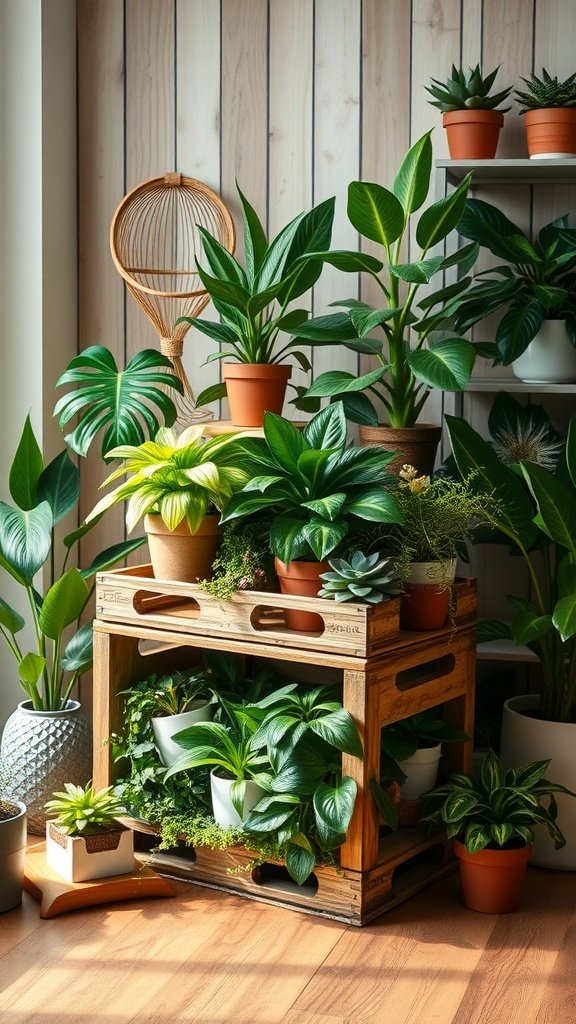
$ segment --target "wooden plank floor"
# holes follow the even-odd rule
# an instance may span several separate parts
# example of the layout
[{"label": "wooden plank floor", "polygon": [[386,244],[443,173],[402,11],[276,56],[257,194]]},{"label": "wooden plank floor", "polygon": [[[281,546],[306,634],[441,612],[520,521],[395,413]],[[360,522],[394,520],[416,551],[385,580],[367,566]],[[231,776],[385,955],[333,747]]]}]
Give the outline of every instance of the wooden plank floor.
[{"label": "wooden plank floor", "polygon": [[21,907],[0,917],[0,1024],[230,1024],[521,1024],[575,1024],[576,874],[530,868],[521,910],[501,917],[472,913],[460,904],[456,874],[429,888],[361,930],[183,883],[175,883],[176,898],[124,903],[72,912],[49,920],[40,920],[37,905],[26,893]]}]

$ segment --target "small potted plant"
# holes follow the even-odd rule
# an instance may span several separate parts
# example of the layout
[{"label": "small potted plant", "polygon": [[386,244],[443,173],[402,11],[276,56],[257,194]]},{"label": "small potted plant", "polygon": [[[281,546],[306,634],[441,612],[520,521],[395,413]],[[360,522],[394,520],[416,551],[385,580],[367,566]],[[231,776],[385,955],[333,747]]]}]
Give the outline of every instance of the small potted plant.
[{"label": "small potted plant", "polygon": [[267,591],[273,589],[276,581],[272,553],[270,547],[270,516],[255,514],[246,520],[233,520],[223,524],[221,544],[213,563],[211,579],[200,582],[201,588],[216,597],[227,599],[238,591],[249,590]]},{"label": "small potted plant", "polygon": [[[215,694],[209,683],[209,674],[204,668],[197,671],[177,671],[159,676],[153,674],[137,687],[141,696],[140,707],[141,713],[149,716],[157,748],[164,765],[171,766],[182,753],[182,748],[173,741],[172,736],[195,722],[211,720],[213,715],[212,702]],[[123,693],[132,694],[134,690],[128,690]]]},{"label": "small potted plant", "polygon": [[500,131],[504,122],[503,114],[511,108],[495,109],[509,97],[511,86],[495,94],[489,95],[498,72],[498,67],[484,77],[479,63],[467,72],[452,65],[451,75],[444,82],[431,78],[432,85],[425,88],[434,99],[428,101],[443,113],[443,125],[446,130],[450,155],[453,160],[493,159],[496,153]]},{"label": "small potted plant", "polygon": [[[282,592],[317,596],[322,584],[320,573],[330,570],[326,559],[344,543],[348,544],[362,524],[369,522],[396,522],[401,518],[396,501],[381,483],[374,482],[384,475],[392,454],[381,450],[350,446],[347,440],[346,422],[342,403],[336,402],[317,413],[301,431],[282,418],[271,413],[264,415],[264,438],[238,438],[238,444],[242,452],[242,463],[251,478],[245,487],[234,494],[227,503],[222,521],[227,522],[248,517],[265,510],[270,513],[270,545],[276,559],[276,568]],[[320,617],[314,613],[289,609],[285,616],[288,628],[311,631],[324,628]]]},{"label": "small potted plant", "polygon": [[22,896],[27,833],[26,824],[26,806],[21,802],[5,797],[7,779],[5,771],[0,763],[0,913],[6,912],[21,904]]},{"label": "small potted plant", "polygon": [[524,119],[528,152],[531,159],[573,157],[576,153],[576,72],[561,82],[557,76],[552,77],[544,67],[540,78],[534,74],[527,78],[522,78],[527,90],[516,90],[514,95],[521,108],[520,112]]},{"label": "small potted plant", "polygon": [[204,288],[213,300],[221,318],[217,323],[194,317],[181,317],[218,343],[220,349],[207,360],[223,360],[223,382],[206,389],[196,399],[200,406],[227,396],[233,424],[237,426],[261,426],[265,410],[281,414],[291,368],[285,361],[290,356],[307,372],[311,368],[307,357],[289,340],[281,340],[281,332],[289,332],[308,318],[308,311],[287,307],[314,285],[321,272],[321,264],[307,255],[330,245],[334,208],[334,199],[325,201],[310,211],[298,215],[269,243],[257,214],[238,188],[243,213],[245,253],[244,267],[205,229],[199,228],[210,273],[199,265],[198,272]]},{"label": "small potted plant", "polygon": [[327,599],[332,599],[339,603],[350,601],[373,604],[378,604],[402,593],[395,560],[376,552],[366,555],[361,550],[354,550],[344,556],[328,558],[329,570],[321,574],[322,586],[318,596]]},{"label": "small potted plant", "polygon": [[133,831],[120,824],[118,818],[127,810],[109,786],[95,792],[91,784],[84,787],[66,783],[64,792],[56,792],[46,804],[46,811],[49,817],[46,823],[46,863],[50,868],[70,882],[81,882],[103,877],[131,872],[134,868]]},{"label": "small potted plant", "polygon": [[209,576],[219,541],[219,513],[233,490],[245,483],[248,478],[246,473],[239,465],[239,452],[236,447],[234,434],[225,434],[214,438],[204,437],[203,426],[190,426],[178,436],[171,428],[161,428],[154,441],[147,441],[137,446],[121,445],[108,452],[109,457],[123,460],[124,466],[113,471],[104,482],[102,487],[126,474],[127,479],[103,497],[88,516],[89,523],[117,502],[127,500],[126,520],[129,533],[143,516],[154,574],[158,578],[195,582]]},{"label": "small potted plant", "polygon": [[544,778],[551,761],[543,760],[505,771],[496,754],[490,750],[483,761],[479,779],[461,774],[452,775],[448,782],[422,797],[422,821],[447,825],[448,837],[455,840],[464,902],[471,909],[487,913],[506,913],[517,908],[534,837],[534,826],[544,824],[556,847],[564,846],[565,840],[556,822],[555,794],[560,792],[570,796],[576,796],[573,792]]},{"label": "small potted plant", "polygon": [[460,233],[487,249],[496,257],[507,262],[475,275],[473,286],[454,316],[460,330],[466,330],[492,313],[503,309],[504,313],[495,332],[494,364],[512,365],[514,375],[527,382],[570,382],[576,380],[576,230],[570,227],[567,215],[560,217],[541,228],[533,241],[492,204],[474,199],[468,201],[459,226]]},{"label": "small potted plant", "polygon": [[[374,356],[376,367],[360,375],[334,369],[321,374],[306,391],[301,389],[295,405],[310,412],[319,407],[321,399],[342,400],[347,418],[360,425],[360,443],[378,445],[400,453],[393,467],[409,462],[423,472],[431,472],[442,427],[418,422],[431,388],[462,391],[470,378],[476,355],[474,346],[451,330],[450,319],[471,284],[467,273],[476,260],[478,249],[473,243],[444,258],[437,254],[438,245],[456,228],[462,214],[471,179],[468,175],[452,193],[413,217],[426,201],[432,174],[432,148],[429,131],[406,153],[390,191],[377,183],[354,181],[348,187],[348,218],[372,251],[317,252],[316,257],[347,273],[367,274],[382,303],[376,307],[355,300],[334,302],[342,311],[310,320],[292,328],[292,333],[312,346],[341,345],[354,352]],[[431,279],[452,267],[458,268],[460,279],[448,289],[428,290]],[[401,262],[408,237],[416,239],[410,264]],[[383,405],[388,424],[378,423]],[[372,255],[373,243],[378,246],[382,258]]]},{"label": "small potted plant", "polygon": [[470,479],[458,480],[447,477],[438,477],[432,480],[427,476],[420,476],[413,466],[405,465],[399,475],[398,486],[393,492],[402,513],[401,523],[379,529],[376,544],[395,557],[397,570],[403,583],[400,618],[403,628],[421,630],[442,628],[448,617],[451,587],[455,576],[457,556],[462,549],[470,527],[486,520],[487,510],[493,499],[488,491],[478,494]]}]

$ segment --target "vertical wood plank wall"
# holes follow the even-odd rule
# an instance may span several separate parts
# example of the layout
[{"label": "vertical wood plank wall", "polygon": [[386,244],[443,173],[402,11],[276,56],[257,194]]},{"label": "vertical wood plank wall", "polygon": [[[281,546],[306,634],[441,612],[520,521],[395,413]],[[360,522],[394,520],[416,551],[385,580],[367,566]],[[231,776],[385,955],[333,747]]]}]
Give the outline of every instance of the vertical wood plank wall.
[{"label": "vertical wood plank wall", "polygon": [[[78,0],[79,166],[79,232],[80,246],[79,349],[98,342],[109,346],[121,364],[139,348],[158,343],[153,330],[114,270],[107,245],[112,214],[125,193],[141,180],[174,169],[199,178],[220,192],[237,219],[236,179],[273,234],[298,212],[334,194],[338,200],[333,242],[353,247],[358,240],[346,217],[347,182],[359,177],[389,186],[407,146],[432,127],[435,158],[449,156],[439,114],[428,102],[424,88],[431,76],[444,78],[453,63],[502,65],[497,81],[500,88],[543,66],[563,78],[574,70],[575,0]],[[574,190],[524,189],[490,195],[526,227],[576,205]],[[361,293],[359,281],[327,267],[310,300],[317,315],[332,301]],[[192,330],[185,343],[184,363],[196,390],[213,381],[214,367],[202,367],[212,343]],[[514,107],[506,117],[498,155],[526,157],[522,123]],[[91,507],[105,468],[97,457],[83,466],[83,512]],[[88,542],[96,548],[119,539],[122,511],[111,511]],[[356,357],[321,349],[315,357],[315,371],[335,366],[357,372]],[[476,396],[466,400],[466,415],[482,426],[490,399]],[[443,395],[430,398],[425,419],[438,420],[444,409]]]}]

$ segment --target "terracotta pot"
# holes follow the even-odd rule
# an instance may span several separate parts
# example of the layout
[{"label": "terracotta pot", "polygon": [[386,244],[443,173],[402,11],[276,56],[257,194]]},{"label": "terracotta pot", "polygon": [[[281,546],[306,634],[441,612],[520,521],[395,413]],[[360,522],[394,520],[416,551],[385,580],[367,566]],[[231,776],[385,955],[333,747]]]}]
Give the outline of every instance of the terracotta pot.
[{"label": "terracotta pot", "polygon": [[566,108],[547,108],[527,111],[523,116],[525,127],[528,152],[531,159],[572,157],[576,155],[576,107]]},{"label": "terracotta pot", "polygon": [[426,424],[418,424],[408,428],[394,428],[386,425],[370,426],[360,426],[359,431],[360,444],[369,447],[376,447],[398,452],[398,456],[386,467],[390,473],[398,473],[406,463],[415,467],[421,475],[432,475],[438,446],[442,432],[441,426]]},{"label": "terracotta pot", "polygon": [[[293,561],[286,564],[276,557],[275,568],[279,581],[281,593],[309,597],[316,597],[322,585],[321,573],[329,571],[330,567],[328,562],[317,562]],[[322,617],[314,613],[289,609],[285,609],[284,613],[286,625],[291,629],[301,632],[324,632],[324,623]]]},{"label": "terracotta pot", "polygon": [[456,559],[448,562],[427,562],[413,563],[410,576],[405,582],[400,607],[400,624],[402,629],[417,630],[433,630],[442,628],[445,624],[449,614],[451,587],[455,575]]},{"label": "terracotta pot", "polygon": [[522,354],[512,364],[513,373],[518,378],[528,383],[571,383],[576,381],[576,349],[570,341],[564,320],[550,320],[544,321],[538,332]]},{"label": "terracotta pot", "polygon": [[151,560],[155,578],[185,582],[193,582],[211,577],[213,563],[220,539],[219,515],[206,516],[196,534],[191,534],[186,522],[182,523],[173,531],[168,530],[160,515],[145,515],[144,526],[147,534]]},{"label": "terracotta pot", "polygon": [[283,407],[287,384],[293,368],[284,364],[263,364],[223,363],[223,374],[226,385],[232,423],[236,426],[259,427],[263,425],[264,412],[269,411],[281,415]]},{"label": "terracotta pot", "polygon": [[509,913],[517,908],[524,880],[527,864],[533,849],[529,846],[512,849],[486,849],[474,854],[468,854],[463,843],[456,840],[453,847],[458,858],[463,900],[466,906],[475,911],[494,914]]},{"label": "terracotta pot", "polygon": [[443,114],[443,125],[446,129],[450,158],[454,160],[466,160],[493,159],[496,152],[500,131],[504,122],[503,113],[495,110],[472,110],[467,109]]}]

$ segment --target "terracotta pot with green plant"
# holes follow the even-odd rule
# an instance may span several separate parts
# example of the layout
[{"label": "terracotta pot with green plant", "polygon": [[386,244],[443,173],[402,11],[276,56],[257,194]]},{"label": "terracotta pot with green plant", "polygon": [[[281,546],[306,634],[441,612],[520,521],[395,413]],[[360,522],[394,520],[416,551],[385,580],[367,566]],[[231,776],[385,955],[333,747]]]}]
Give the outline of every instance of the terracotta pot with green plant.
[{"label": "terracotta pot with green plant", "polygon": [[219,541],[219,514],[232,491],[246,482],[248,475],[239,465],[239,453],[236,448],[234,435],[228,434],[210,438],[204,437],[204,428],[199,425],[186,428],[179,436],[169,428],[160,428],[154,441],[147,441],[137,446],[121,445],[111,450],[107,456],[123,460],[124,465],[111,473],[102,486],[127,474],[127,479],[103,497],[88,516],[88,524],[116,503],[127,500],[126,521],[129,532],[144,517],[154,575],[159,578],[193,582],[210,576]]},{"label": "terracotta pot with green plant", "polygon": [[517,768],[505,770],[494,752],[490,751],[484,759],[479,779],[460,774],[452,775],[448,782],[422,797],[422,821],[446,825],[449,838],[455,839],[455,851],[459,860],[460,877],[464,902],[471,909],[486,913],[507,913],[516,909],[519,901],[527,864],[530,858],[535,826],[544,824],[557,849],[565,844],[565,839],[556,822],[555,794],[560,793],[573,798],[576,794],[565,787],[544,778],[550,764],[550,759],[523,765]]},{"label": "terracotta pot with green plant", "polygon": [[[477,258],[478,246],[470,243],[448,257],[437,254],[437,247],[457,226],[463,211],[471,179],[468,175],[450,195],[425,209],[415,222],[414,214],[423,206],[429,190],[432,171],[432,146],[428,132],[406,153],[390,191],[377,183],[354,181],[348,187],[348,218],[362,238],[381,247],[383,259],[366,252],[340,251],[317,253],[316,258],[350,274],[367,274],[382,297],[382,305],[376,308],[363,301],[349,300],[334,302],[345,311],[322,316],[292,327],[292,333],[313,347],[341,345],[354,352],[373,356],[377,367],[360,375],[334,369],[320,375],[308,389],[300,388],[296,406],[312,412],[324,397],[342,401],[348,419],[361,425],[361,442],[400,451],[394,469],[409,461],[423,473],[431,472],[442,428],[417,422],[432,388],[454,391],[465,389],[475,361],[475,347],[450,329],[451,318],[465,296],[471,283],[467,274]],[[459,268],[460,279],[451,285],[423,295],[432,279],[452,267]],[[418,254],[408,263],[401,262],[408,237],[414,232]],[[389,426],[379,426],[380,405],[384,406]],[[408,451],[415,438],[419,448]],[[434,332],[444,332],[440,341]]]},{"label": "terracotta pot with green plant", "polygon": [[567,215],[560,217],[541,228],[533,241],[493,205],[473,198],[467,202],[459,227],[460,233],[507,262],[475,275],[473,286],[454,315],[460,330],[467,330],[491,314],[503,309],[504,313],[497,327],[492,352],[494,364],[511,365],[516,376],[528,382],[570,382],[576,380],[576,230],[570,226]]},{"label": "terracotta pot with green plant", "polygon": [[254,209],[238,188],[243,213],[245,260],[244,268],[207,230],[199,228],[209,272],[198,266],[199,276],[220,317],[220,322],[211,322],[201,318],[181,318],[218,343],[220,350],[208,357],[208,362],[223,360],[223,382],[212,386],[198,395],[197,404],[204,405],[227,396],[233,424],[237,426],[257,427],[262,425],[264,411],[281,414],[291,369],[284,361],[291,357],[307,372],[311,369],[309,359],[288,339],[281,340],[281,332],[289,332],[309,317],[306,309],[288,307],[314,285],[321,272],[321,265],[308,255],[330,244],[335,200],[327,200],[310,211],[299,214],[270,242]]},{"label": "terracotta pot with green plant", "polygon": [[46,865],[69,882],[82,882],[97,878],[133,872],[135,864],[133,846],[133,832],[118,821],[127,809],[109,786],[96,792],[91,784],[84,787],[66,783],[63,791],[54,793],[52,798],[46,804],[48,819],[46,823]]},{"label": "terracotta pot with green plant", "polygon": [[444,81],[431,78],[432,85],[425,88],[434,99],[428,101],[443,113],[443,125],[446,130],[450,157],[454,160],[470,160],[491,159],[495,157],[500,131],[504,122],[504,113],[511,108],[495,109],[507,99],[512,90],[511,86],[491,96],[490,92],[498,72],[498,67],[484,77],[478,63],[475,68],[469,68],[468,73],[462,68],[458,69],[453,64],[450,77]]},{"label": "terracotta pot with green plant", "polygon": [[[238,445],[242,453],[242,463],[249,476],[248,483],[231,497],[224,510],[223,523],[246,518],[265,511],[270,514],[270,546],[274,555],[282,589],[292,584],[285,584],[293,567],[295,576],[313,575],[313,582],[306,581],[308,597],[317,595],[322,583],[319,574],[330,569],[326,559],[344,544],[349,546],[358,530],[368,522],[397,522],[401,516],[396,501],[378,480],[383,478],[392,456],[381,450],[348,445],[345,414],[342,403],[337,402],[316,414],[302,430],[282,418],[271,413],[264,415],[264,438],[238,438]],[[313,631],[323,629],[323,621],[315,613],[287,610],[286,623],[290,628]]]},{"label": "terracotta pot with green plant", "polygon": [[522,78],[528,91],[516,90],[514,95],[521,108],[520,112],[524,119],[528,152],[531,159],[538,159],[572,157],[576,156],[576,72],[563,81],[559,81],[557,76],[552,77],[544,67],[540,78],[533,73],[529,78]]}]

